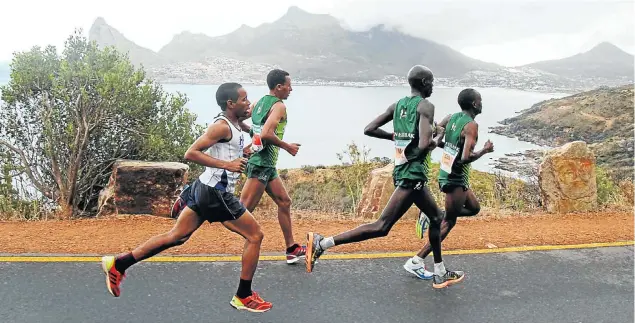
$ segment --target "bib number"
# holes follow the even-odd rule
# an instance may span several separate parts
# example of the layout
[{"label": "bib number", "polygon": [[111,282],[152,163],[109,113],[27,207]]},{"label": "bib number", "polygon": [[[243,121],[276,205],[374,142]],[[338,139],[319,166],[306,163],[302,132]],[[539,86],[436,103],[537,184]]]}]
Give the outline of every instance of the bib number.
[{"label": "bib number", "polygon": [[410,142],[410,140],[399,140],[395,139],[395,166],[403,165],[404,164],[408,162],[408,161],[405,155],[405,150],[408,145]]},{"label": "bib number", "polygon": [[451,173],[454,162],[458,153],[458,151],[454,149],[447,146],[445,146],[442,153],[440,165],[440,169],[444,171],[449,174]]},{"label": "bib number", "polygon": [[262,126],[256,125],[252,125],[253,135],[251,148],[252,152],[258,152],[262,150],[263,148],[262,140],[261,138]]}]

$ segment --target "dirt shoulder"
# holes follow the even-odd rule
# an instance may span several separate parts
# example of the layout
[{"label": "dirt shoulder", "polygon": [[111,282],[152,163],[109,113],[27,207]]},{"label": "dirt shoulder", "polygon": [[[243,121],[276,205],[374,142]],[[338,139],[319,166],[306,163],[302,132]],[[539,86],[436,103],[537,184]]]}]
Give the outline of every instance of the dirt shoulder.
[{"label": "dirt shoulder", "polygon": [[[633,215],[630,211],[580,214],[492,217],[462,218],[443,244],[444,250],[475,249],[484,249],[493,246],[499,247],[572,244],[634,240]],[[118,253],[130,250],[154,235],[168,231],[175,224],[174,220],[153,217],[138,216],[90,220],[24,222],[0,222],[0,253],[107,254]],[[243,246],[242,238],[226,230],[219,224],[204,224],[186,244],[166,251],[162,254],[240,254]],[[333,253],[389,251],[415,251],[424,243],[415,236],[415,221],[403,220],[395,225],[389,236],[360,243],[340,246],[331,249]],[[356,227],[366,222],[347,220],[294,220],[294,235],[298,242],[304,243],[306,232],[315,230],[325,235],[333,235]],[[265,235],[261,252],[281,254],[283,250],[283,239],[277,220],[260,219]]]}]

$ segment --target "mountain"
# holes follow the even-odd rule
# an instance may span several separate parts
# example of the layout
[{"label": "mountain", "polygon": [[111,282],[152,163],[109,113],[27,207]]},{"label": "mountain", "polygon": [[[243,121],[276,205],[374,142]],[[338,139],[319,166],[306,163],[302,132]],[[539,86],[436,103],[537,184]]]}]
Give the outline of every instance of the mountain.
[{"label": "mountain", "polygon": [[404,76],[410,67],[416,64],[423,64],[431,68],[437,77],[454,77],[473,70],[495,70],[501,67],[495,64],[482,62],[468,57],[446,46],[430,41],[410,36],[398,31],[379,26],[364,32],[355,32],[344,29],[334,17],[324,14],[312,14],[295,7],[290,7],[287,13],[275,22],[263,24],[255,28],[242,26],[230,34],[214,37],[186,32],[177,35],[156,54],[131,42],[100,18],[91,29],[91,38],[101,44],[112,45],[130,52],[130,57],[147,65],[169,62],[173,64],[190,65],[220,58],[224,58],[242,61],[251,64],[262,64],[279,66],[301,79],[347,80],[364,81],[383,78],[388,75]]},{"label": "mountain", "polygon": [[272,68],[283,68],[291,73],[296,84],[384,86],[404,83],[407,71],[415,64],[422,64],[431,68],[439,84],[448,86],[499,87],[538,91],[575,93],[603,86],[617,86],[633,82],[633,56],[608,43],[603,43],[588,52],[565,59],[541,62],[514,68],[508,68],[470,58],[444,45],[408,35],[396,29],[381,25],[375,26],[366,31],[357,32],[344,29],[336,18],[326,14],[313,14],[292,6],[285,15],[271,23],[266,23],[254,28],[244,25],[229,34],[215,37],[185,31],[174,36],[172,40],[157,52],[138,46],[99,17],[91,27],[89,38],[102,45],[114,45],[117,49],[128,53],[134,64],[144,64],[149,75],[160,82],[173,83],[217,84],[229,80],[262,84],[264,75]]},{"label": "mountain", "polygon": [[581,140],[588,143],[595,154],[599,164],[629,175],[632,179],[634,158],[634,139],[633,135],[634,125],[634,90],[632,85],[610,88],[602,88],[558,99],[554,99],[538,103],[516,116],[502,121],[503,126],[492,128],[491,132],[546,146],[559,146],[572,141]]},{"label": "mountain", "polygon": [[128,53],[130,59],[133,64],[138,65],[142,64],[145,66],[156,66],[166,63],[166,60],[152,50],[140,46],[129,40],[121,33],[116,29],[107,24],[104,18],[98,17],[93,24],[89,31],[89,41],[96,41],[101,46],[113,46],[122,52]]},{"label": "mountain", "polygon": [[634,60],[634,56],[607,42],[603,42],[586,52],[562,59],[537,62],[525,66],[530,67],[558,75],[571,78],[606,78],[611,79],[622,78],[633,79]]}]

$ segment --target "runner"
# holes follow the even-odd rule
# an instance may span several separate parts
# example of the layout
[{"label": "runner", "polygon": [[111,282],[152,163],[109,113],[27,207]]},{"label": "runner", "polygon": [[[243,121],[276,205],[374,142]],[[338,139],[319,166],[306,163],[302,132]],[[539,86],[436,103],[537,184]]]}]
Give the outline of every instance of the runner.
[{"label": "runner", "polygon": [[237,309],[255,312],[265,312],[272,308],[272,304],[263,300],[250,286],[257,266],[263,234],[258,223],[233,194],[236,182],[248,161],[243,156],[244,137],[237,122],[247,112],[249,105],[246,91],[238,83],[224,83],[217,90],[215,99],[223,112],[190,147],[185,155],[186,159],[206,167],[204,173],[183,194],[186,206],[179,215],[175,225],[171,231],[153,237],[131,252],[118,256],[103,256],[102,261],[102,268],[106,276],[107,289],[114,297],[119,297],[121,293],[120,286],[126,271],[132,265],[168,249],[185,243],[196,230],[205,222],[220,222],[228,229],[239,234],[246,240],[238,289],[230,304]]},{"label": "runner", "polygon": [[289,73],[279,69],[274,69],[267,75],[267,82],[270,92],[258,101],[251,109],[252,117],[252,126],[242,128],[252,134],[252,148],[253,154],[250,158],[246,170],[247,180],[242,190],[240,200],[250,212],[254,210],[265,191],[278,206],[278,219],[285,241],[286,253],[286,260],[288,264],[296,263],[300,258],[305,257],[306,247],[298,245],[295,241],[292,233],[291,208],[291,200],[277,172],[276,168],[280,147],[293,156],[297,154],[300,144],[286,142],[282,140],[287,123],[286,106],[283,101],[287,99],[292,89]]},{"label": "runner", "polygon": [[[446,270],[442,260],[440,234],[441,213],[427,187],[430,153],[434,146],[432,125],[434,117],[434,105],[426,99],[432,94],[433,82],[433,73],[426,67],[418,65],[411,68],[408,74],[408,81],[411,87],[411,95],[403,98],[391,105],[388,109],[369,124],[365,130],[365,135],[395,141],[395,166],[393,177],[396,188],[378,220],[332,237],[325,238],[319,234],[308,232],[306,268],[311,273],[316,260],[329,248],[334,246],[367,240],[386,236],[392,227],[414,203],[427,214],[431,215],[429,241],[434,250],[435,270],[433,288],[442,288],[461,281],[464,276],[463,272]],[[393,120],[394,133],[384,132],[380,127]]]},{"label": "runner", "polygon": [[[469,185],[469,174],[472,163],[487,153],[493,152],[494,146],[488,139],[482,150],[474,153],[474,148],[478,139],[478,125],[474,119],[482,110],[482,99],[480,93],[473,89],[465,89],[458,95],[458,102],[461,108],[461,112],[446,116],[440,123],[441,130],[437,138],[437,146],[443,149],[442,161],[438,179],[440,190],[446,194],[445,204],[446,214],[441,230],[441,241],[445,239],[456,223],[457,217],[474,216],[480,212],[480,205]],[[405,270],[422,279],[431,279],[431,273],[425,268],[424,259],[433,250],[427,242],[417,255],[409,259],[403,266]],[[426,214],[422,211],[418,225],[417,231],[421,239],[426,228],[420,225],[425,223]],[[440,141],[445,136],[445,142]]]}]

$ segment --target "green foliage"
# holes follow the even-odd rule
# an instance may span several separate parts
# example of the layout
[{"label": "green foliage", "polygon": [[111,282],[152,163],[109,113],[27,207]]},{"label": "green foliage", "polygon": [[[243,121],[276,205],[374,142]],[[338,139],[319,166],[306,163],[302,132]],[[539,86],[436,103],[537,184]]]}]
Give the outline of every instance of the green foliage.
[{"label": "green foliage", "polygon": [[350,199],[351,205],[350,212],[355,213],[359,202],[361,198],[363,188],[367,180],[371,170],[378,166],[368,161],[368,157],[370,150],[364,146],[360,148],[353,142],[347,146],[347,149],[342,152],[337,154],[338,159],[347,167],[342,167],[337,169],[338,178],[342,180],[347,191],[346,198]]},{"label": "green foliage", "polygon": [[596,166],[596,174],[597,196],[597,201],[599,206],[603,206],[623,204],[625,201],[624,196],[620,188],[616,183],[613,176],[609,171],[604,168],[600,166]]},{"label": "green foliage", "polygon": [[289,192],[293,202],[293,208],[303,210],[319,211],[335,213],[347,212],[354,208],[351,198],[348,197],[347,189],[342,181],[305,181],[292,186]]},{"label": "green foliage", "polygon": [[317,168],[315,166],[307,165],[303,165],[301,168],[304,172],[308,174],[314,174]]},{"label": "green foliage", "polygon": [[282,180],[287,180],[288,178],[288,171],[289,173],[288,169],[280,169],[279,171],[279,175]]},{"label": "green foliage", "polygon": [[[386,158],[374,158],[368,161],[369,150],[365,148],[360,148],[354,143],[350,143],[344,152],[337,155],[343,165],[332,166],[320,173],[314,170],[310,173],[312,178],[308,180],[295,181],[291,172],[285,185],[289,188],[289,193],[292,199],[294,209],[354,214],[371,171],[377,168],[386,166]],[[540,206],[540,201],[536,169],[524,175],[525,181],[504,176],[500,173],[492,174],[472,170],[470,177],[471,186],[482,207],[525,211],[535,209]],[[439,207],[444,208],[446,195],[439,190],[438,183],[439,163],[432,163],[430,171],[430,180],[428,187]],[[305,165],[302,169],[304,174],[308,174],[307,169],[313,169]]]},{"label": "green foliage", "polygon": [[11,80],[1,88],[4,104],[0,112],[0,145],[12,153],[37,191],[58,206],[61,214],[67,216],[94,208],[99,190],[106,185],[114,161],[118,159],[135,159],[153,161],[181,161],[188,146],[203,129],[195,125],[196,116],[183,107],[188,99],[180,93],[174,96],[164,93],[161,86],[146,78],[144,70],[134,68],[126,56],[109,47],[101,49],[94,43],[89,42],[78,31],[67,39],[62,55],[58,55],[55,47],[49,46],[44,49],[36,47],[29,51],[15,54],[11,66]]},{"label": "green foliage", "polygon": [[23,179],[23,172],[16,161],[12,158],[11,154],[7,153],[5,148],[0,145],[0,220],[28,220],[41,218],[42,212],[43,201],[33,196],[32,192],[28,190],[28,182]]}]

